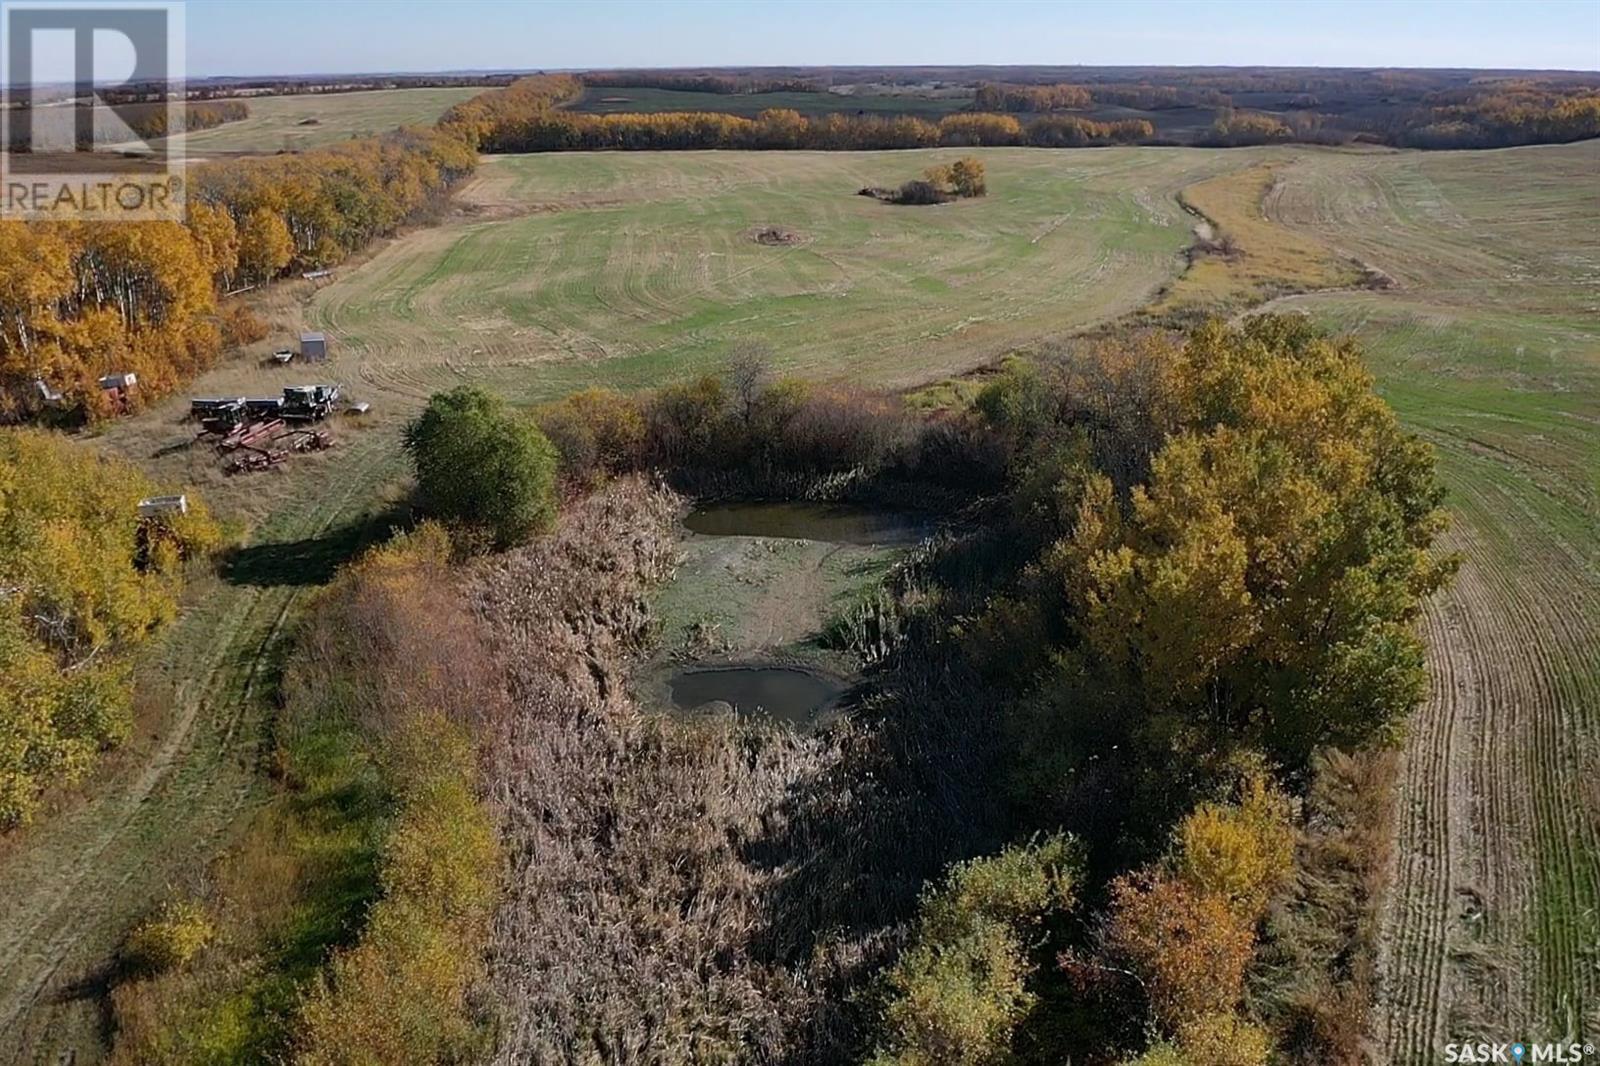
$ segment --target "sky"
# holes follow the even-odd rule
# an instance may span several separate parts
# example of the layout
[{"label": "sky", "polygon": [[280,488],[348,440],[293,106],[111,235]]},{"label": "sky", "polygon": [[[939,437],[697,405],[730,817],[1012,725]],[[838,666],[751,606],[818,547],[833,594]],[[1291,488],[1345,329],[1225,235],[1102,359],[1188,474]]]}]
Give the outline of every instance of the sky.
[{"label": "sky", "polygon": [[188,0],[188,76],[218,75],[673,66],[1018,64],[1368,66],[1600,69],[1600,0],[987,0],[485,0]]}]

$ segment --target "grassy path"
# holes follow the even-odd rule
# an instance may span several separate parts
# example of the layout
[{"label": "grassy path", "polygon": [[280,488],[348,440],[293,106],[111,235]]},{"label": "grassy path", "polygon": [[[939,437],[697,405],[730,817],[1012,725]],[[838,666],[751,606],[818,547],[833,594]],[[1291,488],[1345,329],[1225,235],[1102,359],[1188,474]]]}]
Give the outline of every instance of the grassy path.
[{"label": "grassy path", "polygon": [[[268,721],[274,656],[304,585],[290,583],[295,575],[260,565],[244,575],[197,583],[192,601],[141,674],[141,684],[171,697],[154,735],[118,759],[108,774],[56,816],[36,827],[0,864],[6,888],[0,900],[0,1062],[56,1061],[70,1053],[87,1062],[102,1051],[101,997],[107,964],[122,934],[169,885],[195,878],[225,843],[242,815],[267,792],[259,764]],[[318,541],[367,510],[378,487],[398,472],[391,441],[372,436],[344,454],[347,476],[333,491],[304,494],[261,529],[251,550]]]}]

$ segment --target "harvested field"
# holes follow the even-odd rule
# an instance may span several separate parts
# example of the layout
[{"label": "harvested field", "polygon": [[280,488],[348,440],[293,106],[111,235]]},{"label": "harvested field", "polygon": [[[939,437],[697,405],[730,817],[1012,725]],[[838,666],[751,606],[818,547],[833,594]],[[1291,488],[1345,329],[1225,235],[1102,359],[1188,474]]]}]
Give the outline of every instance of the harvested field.
[{"label": "harvested field", "polygon": [[[986,198],[924,211],[898,211],[854,194],[862,186],[893,181],[956,155],[945,151],[862,153],[597,153],[497,158],[486,162],[465,197],[490,222],[444,227],[396,243],[316,295],[304,314],[308,324],[327,331],[367,385],[413,399],[460,381],[488,383],[515,397],[534,397],[597,381],[633,388],[715,367],[739,343],[760,342],[776,352],[782,369],[828,378],[906,385],[970,367],[1039,337],[1110,319],[1136,308],[1181,270],[1190,229],[1173,195],[1186,185],[1250,161],[1249,155],[1112,149],[1092,152],[983,151],[991,192]],[[750,236],[772,226],[805,235],[800,242],[767,244]]]},{"label": "harvested field", "polygon": [[1397,867],[1385,924],[1376,1037],[1395,1063],[1434,1062],[1444,1042],[1516,1032],[1531,1040],[1600,1035],[1600,790],[1600,448],[1600,190],[1595,185],[1600,143],[1487,152],[1323,157],[1290,167],[1271,216],[1383,270],[1397,281],[1394,292],[1329,294],[1283,300],[1361,338],[1370,355],[1381,391],[1406,422],[1436,446],[1456,525],[1447,541],[1465,560],[1455,586],[1429,604],[1422,626],[1431,646],[1432,695],[1413,725],[1402,770]]},{"label": "harvested field", "polygon": [[245,97],[250,114],[246,119],[187,135],[186,152],[196,159],[212,153],[264,153],[311,148],[349,139],[383,133],[402,125],[431,125],[452,105],[483,91],[476,87],[433,87],[316,94]]}]

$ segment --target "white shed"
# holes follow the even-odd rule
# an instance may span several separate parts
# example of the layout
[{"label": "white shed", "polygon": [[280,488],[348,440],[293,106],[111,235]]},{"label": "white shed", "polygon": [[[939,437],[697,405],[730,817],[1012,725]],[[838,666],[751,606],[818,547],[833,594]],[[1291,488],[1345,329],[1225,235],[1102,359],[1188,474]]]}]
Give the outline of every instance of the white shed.
[{"label": "white shed", "polygon": [[186,514],[188,510],[187,505],[186,495],[180,494],[149,497],[141,500],[138,505],[138,512],[141,517],[155,517],[165,514]]}]

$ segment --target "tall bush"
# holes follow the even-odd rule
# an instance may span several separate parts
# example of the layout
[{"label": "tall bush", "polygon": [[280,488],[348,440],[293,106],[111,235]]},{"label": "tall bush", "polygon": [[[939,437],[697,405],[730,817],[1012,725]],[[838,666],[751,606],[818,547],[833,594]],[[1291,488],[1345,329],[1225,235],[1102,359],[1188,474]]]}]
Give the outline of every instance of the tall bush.
[{"label": "tall bush", "polygon": [[404,445],[411,457],[424,503],[435,514],[486,538],[493,546],[505,548],[549,527],[556,515],[556,451],[532,419],[512,412],[499,399],[477,389],[465,386],[433,396],[422,414],[406,428]]}]

